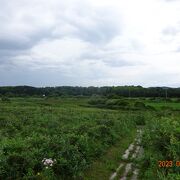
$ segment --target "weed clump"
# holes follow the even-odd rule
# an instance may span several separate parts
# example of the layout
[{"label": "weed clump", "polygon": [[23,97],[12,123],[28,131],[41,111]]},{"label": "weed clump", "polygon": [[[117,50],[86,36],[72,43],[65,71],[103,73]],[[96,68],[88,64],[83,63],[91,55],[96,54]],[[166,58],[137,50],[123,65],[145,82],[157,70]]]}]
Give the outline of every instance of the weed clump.
[{"label": "weed clump", "polygon": [[4,102],[10,102],[10,99],[7,97],[3,96],[2,98],[1,96],[1,101]]}]

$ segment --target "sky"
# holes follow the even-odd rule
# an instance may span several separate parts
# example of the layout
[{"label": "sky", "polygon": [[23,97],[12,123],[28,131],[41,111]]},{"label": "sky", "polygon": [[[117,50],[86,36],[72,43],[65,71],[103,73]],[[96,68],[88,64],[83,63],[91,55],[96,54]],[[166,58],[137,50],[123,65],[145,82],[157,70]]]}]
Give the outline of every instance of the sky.
[{"label": "sky", "polygon": [[161,86],[180,87],[180,0],[64,0],[33,0],[29,1],[25,0],[0,0],[0,86],[30,85],[39,87],[43,86],[110,86],[133,85],[140,85],[145,87],[154,86]]}]

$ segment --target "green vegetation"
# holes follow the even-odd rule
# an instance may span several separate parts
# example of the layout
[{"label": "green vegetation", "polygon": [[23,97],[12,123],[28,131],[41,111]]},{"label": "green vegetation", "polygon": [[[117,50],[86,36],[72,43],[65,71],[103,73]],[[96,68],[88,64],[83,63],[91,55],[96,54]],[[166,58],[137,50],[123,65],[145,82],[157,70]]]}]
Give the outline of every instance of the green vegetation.
[{"label": "green vegetation", "polygon": [[[118,141],[120,142],[135,128],[135,124],[133,121],[135,115],[128,115],[122,112],[107,110],[85,108],[78,105],[85,103],[84,99],[56,99],[52,98],[46,99],[35,98],[37,99],[27,98],[17,98],[11,99],[11,103],[2,101],[0,104],[0,125],[1,145],[0,152],[1,156],[0,167],[0,178],[3,179],[10,178],[14,179],[31,177],[48,178],[53,178],[57,177],[66,178],[82,176],[83,171],[88,168],[91,163],[103,154],[114,144]],[[54,162],[52,167],[45,166],[42,161],[44,158],[48,159],[52,158]]]},{"label": "green vegetation", "polygon": [[[180,161],[180,126],[179,115],[173,116],[175,115],[167,117],[163,117],[159,118],[155,117],[148,122],[147,123],[144,134],[143,141],[143,145],[145,149],[145,153],[144,158],[142,161],[142,172],[141,176],[145,179],[161,179],[159,180],[169,179],[178,180],[180,177],[180,166],[176,166],[176,162]],[[164,164],[159,163],[159,161],[173,161],[173,162],[172,166],[169,166],[169,162],[166,162],[164,166]]]},{"label": "green vegetation", "polygon": [[[93,95],[92,97],[74,97],[70,98],[64,97],[17,97],[16,98],[3,96],[0,101],[0,179],[98,179],[108,179],[111,174],[116,168],[124,151],[135,137],[136,126],[140,126],[144,128],[143,139],[144,155],[137,162],[140,168],[140,179],[179,179],[180,167],[175,166],[175,162],[180,161],[180,112],[179,114],[180,104],[179,99],[175,98],[171,99],[157,98],[128,98]],[[164,160],[173,161],[173,167],[164,168],[160,168],[158,162]]]},{"label": "green vegetation", "polygon": [[84,174],[84,179],[88,180],[97,179],[109,179],[109,177],[112,173],[118,166],[121,159],[121,156],[125,150],[126,149],[127,149],[129,145],[133,140],[135,136],[135,131],[133,130],[128,133],[128,136],[125,137],[117,142],[115,145],[108,149],[107,153],[106,153],[99,159],[92,163],[92,164]]},{"label": "green vegetation", "polygon": [[13,86],[8,86],[6,87],[0,87],[0,95],[11,97],[19,96],[23,97],[34,96],[43,96],[56,97],[63,96],[67,97],[74,96],[86,96],[97,95],[104,96],[111,99],[114,99],[122,97],[148,97],[152,98],[152,99],[157,97],[162,98],[175,98],[180,97],[180,88],[154,87],[145,88],[141,86],[116,86],[92,87],[94,86],[86,87],[77,87],[79,86],[74,87],[70,86],[50,87],[37,88],[28,86],[19,86],[11,87]]},{"label": "green vegetation", "polygon": [[89,107],[94,107],[110,109],[114,109],[129,110],[155,110],[155,108],[153,106],[147,105],[143,102],[138,99],[127,99],[123,98],[117,99],[109,99],[96,96],[92,96],[88,102],[89,103]]}]

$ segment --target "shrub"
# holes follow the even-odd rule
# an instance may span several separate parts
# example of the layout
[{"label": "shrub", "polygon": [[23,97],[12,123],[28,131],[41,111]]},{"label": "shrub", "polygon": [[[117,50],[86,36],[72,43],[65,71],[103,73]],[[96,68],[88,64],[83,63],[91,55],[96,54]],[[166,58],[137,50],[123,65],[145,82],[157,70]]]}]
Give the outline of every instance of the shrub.
[{"label": "shrub", "polygon": [[[8,104],[2,108],[3,112],[0,116],[0,163],[0,179],[71,179],[78,178],[87,167],[96,159],[103,155],[104,152],[114,143],[121,138],[125,137],[128,133],[134,129],[134,122],[132,116],[127,116],[126,112],[111,111],[92,108],[83,108],[79,106],[79,100],[75,107],[74,101],[60,98],[56,100],[52,99],[46,100],[50,107],[40,105],[41,101],[37,99],[28,100],[28,102],[24,103],[24,99],[12,100],[17,103]],[[51,166],[44,166],[44,159],[52,159],[57,161]],[[61,103],[61,107],[57,108],[57,103]],[[100,98],[104,103],[107,99]],[[99,104],[99,96],[97,101]]]},{"label": "shrub", "polygon": [[180,103],[180,98],[178,98],[173,102],[177,103]]},{"label": "shrub", "polygon": [[146,107],[144,103],[142,102],[140,102],[138,101],[134,103],[134,107],[137,108],[145,108]]},{"label": "shrub", "polygon": [[93,97],[88,101],[89,104],[94,105],[98,105],[105,104],[106,100],[107,99],[105,99],[98,97],[97,98]]},{"label": "shrub", "polygon": [[120,100],[116,103],[120,106],[124,106],[123,107],[129,106],[129,102]]},{"label": "shrub", "polygon": [[135,121],[136,125],[142,126],[146,124],[145,121],[146,123],[145,118],[145,116],[141,114],[139,116],[138,114],[135,118]]},{"label": "shrub", "polygon": [[149,110],[155,111],[156,110],[153,106],[148,105],[147,104],[146,109]]},{"label": "shrub", "polygon": [[102,120],[97,120],[97,124],[100,125],[104,125],[110,127],[114,126],[114,121],[109,119],[104,119]]},{"label": "shrub", "polygon": [[[176,179],[177,178],[179,173],[180,173],[179,168],[174,165],[170,168],[158,168],[158,164],[157,166],[158,161],[163,160],[172,160],[173,162],[174,163],[179,160],[180,148],[180,135],[179,137],[180,131],[180,123],[178,119],[172,118],[163,117],[160,119],[153,118],[149,123],[148,121],[143,137],[143,144],[145,151],[145,155],[142,161],[142,179]],[[154,176],[156,175],[157,177]]]},{"label": "shrub", "polygon": [[105,106],[116,105],[117,104],[117,100],[115,99],[108,99],[105,104],[107,105]]},{"label": "shrub", "polygon": [[0,99],[4,102],[10,102],[10,99],[7,97],[3,97]]}]

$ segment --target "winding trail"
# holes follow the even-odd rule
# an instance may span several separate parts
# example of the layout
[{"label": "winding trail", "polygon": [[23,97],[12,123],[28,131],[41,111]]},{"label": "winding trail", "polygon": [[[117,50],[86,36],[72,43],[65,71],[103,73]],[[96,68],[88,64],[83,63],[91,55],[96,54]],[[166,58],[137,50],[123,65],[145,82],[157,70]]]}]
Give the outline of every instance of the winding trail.
[{"label": "winding trail", "polygon": [[110,176],[109,180],[118,180],[116,179],[123,180],[129,179],[134,180],[138,180],[138,176],[140,171],[134,162],[134,160],[142,156],[143,152],[143,149],[141,145],[142,133],[142,128],[138,128],[137,130],[137,134],[136,138],[135,138],[133,143],[129,145],[128,149],[126,149],[126,150],[122,156],[122,160],[115,172]]}]

